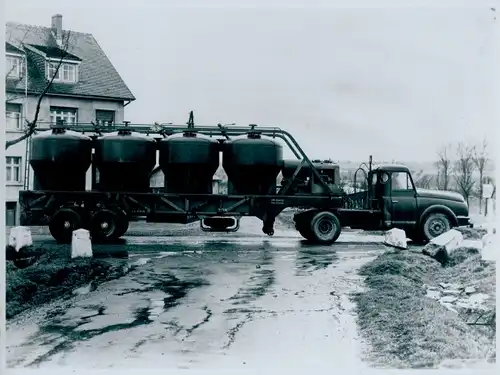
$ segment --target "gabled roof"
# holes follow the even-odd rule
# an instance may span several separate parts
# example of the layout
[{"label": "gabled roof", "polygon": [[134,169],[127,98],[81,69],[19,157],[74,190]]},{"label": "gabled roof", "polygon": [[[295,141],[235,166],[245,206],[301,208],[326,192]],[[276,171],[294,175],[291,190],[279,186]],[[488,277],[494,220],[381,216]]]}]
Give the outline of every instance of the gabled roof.
[{"label": "gabled roof", "polygon": [[[95,39],[91,34],[71,31],[67,60],[80,61],[79,68],[79,79],[77,83],[73,84],[53,83],[47,94],[80,97],[122,100],[136,100],[133,95]],[[45,62],[47,58],[61,55],[51,28],[7,22],[6,27],[6,47],[26,51],[28,63],[28,92],[35,94],[39,93],[46,85]],[[9,80],[5,81],[7,91],[24,91],[25,84],[24,80]],[[69,31],[64,31],[66,37]]]}]

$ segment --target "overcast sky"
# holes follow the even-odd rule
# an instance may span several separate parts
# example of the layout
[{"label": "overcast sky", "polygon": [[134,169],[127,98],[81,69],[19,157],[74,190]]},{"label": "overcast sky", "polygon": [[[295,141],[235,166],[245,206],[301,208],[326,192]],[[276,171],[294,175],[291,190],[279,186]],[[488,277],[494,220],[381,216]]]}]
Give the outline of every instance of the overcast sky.
[{"label": "overcast sky", "polygon": [[323,158],[364,160],[371,152],[376,160],[433,160],[437,148],[444,142],[467,140],[479,141],[483,136],[492,140],[499,120],[497,106],[495,56],[497,46],[495,13],[486,1],[476,1],[476,8],[337,8],[312,8],[256,7],[182,8],[170,6],[168,1],[87,0],[83,1],[53,0],[6,0],[6,19],[10,21],[48,26],[54,13],[63,14],[63,28],[93,34],[138,100],[126,107],[126,119],[136,123],[168,122],[185,123],[190,109],[194,109],[196,123],[229,123],[279,126],[291,132],[311,158]]}]

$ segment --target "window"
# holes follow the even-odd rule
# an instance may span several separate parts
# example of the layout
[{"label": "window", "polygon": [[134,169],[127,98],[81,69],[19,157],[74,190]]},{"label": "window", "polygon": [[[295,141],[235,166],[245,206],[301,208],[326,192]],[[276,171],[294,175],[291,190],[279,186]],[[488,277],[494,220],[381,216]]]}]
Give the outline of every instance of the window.
[{"label": "window", "polygon": [[48,70],[48,79],[51,79],[55,75],[54,81],[57,81],[71,83],[75,83],[77,80],[77,64],[61,63],[58,71],[57,68],[60,62],[49,62],[47,72]]},{"label": "window", "polygon": [[6,129],[9,130],[21,130],[22,128],[22,111],[21,106],[22,105],[18,104],[7,103],[6,106]]},{"label": "window", "polygon": [[77,109],[72,108],[50,107],[51,117],[51,123],[61,125],[75,125],[77,121]]},{"label": "window", "polygon": [[6,218],[6,226],[15,226],[16,224],[16,216],[17,202],[6,202],[5,210]]},{"label": "window", "polygon": [[102,126],[111,126],[114,124],[115,118],[115,111],[105,110],[96,110],[96,124]]},{"label": "window", "polygon": [[7,156],[6,159],[6,182],[9,183],[21,183],[21,157],[17,157]]},{"label": "window", "polygon": [[408,173],[404,172],[396,172],[392,173],[392,190],[413,190],[413,187],[409,176]]},{"label": "window", "polygon": [[17,56],[13,56],[7,55],[6,58],[6,73],[8,78],[17,78],[21,77],[22,69],[22,58]]}]

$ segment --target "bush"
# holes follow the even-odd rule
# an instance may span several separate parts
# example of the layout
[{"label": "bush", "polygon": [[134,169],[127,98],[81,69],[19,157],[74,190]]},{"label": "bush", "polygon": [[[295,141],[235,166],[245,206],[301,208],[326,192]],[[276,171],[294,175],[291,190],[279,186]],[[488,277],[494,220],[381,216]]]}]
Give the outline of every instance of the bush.
[{"label": "bush", "polygon": [[7,304],[6,317],[10,318],[29,308],[45,303],[60,297],[64,298],[70,296],[75,289],[91,282],[100,283],[123,276],[126,272],[123,263],[111,263],[104,260],[95,260],[91,258],[81,258],[71,259],[65,251],[59,253],[45,254],[40,257],[36,263],[22,269],[18,268],[13,261],[6,262],[6,300]]},{"label": "bush", "polygon": [[369,360],[376,366],[399,368],[422,368],[437,367],[443,360],[468,358],[485,359],[491,354],[491,349],[494,344],[490,336],[473,329],[458,315],[426,296],[425,283],[453,282],[460,283],[464,281],[477,287],[478,291],[495,294],[490,288],[495,288],[495,270],[493,262],[482,262],[477,250],[463,248],[453,253],[451,265],[445,268],[441,267],[438,262],[426,256],[406,251],[383,254],[361,268],[360,273],[365,276],[366,291],[355,296],[359,324],[362,334],[369,340],[372,350]]}]

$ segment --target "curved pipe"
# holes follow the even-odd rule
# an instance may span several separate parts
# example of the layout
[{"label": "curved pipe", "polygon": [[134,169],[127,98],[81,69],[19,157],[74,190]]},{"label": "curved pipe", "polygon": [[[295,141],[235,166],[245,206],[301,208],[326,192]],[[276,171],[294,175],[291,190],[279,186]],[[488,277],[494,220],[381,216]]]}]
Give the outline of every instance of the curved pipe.
[{"label": "curved pipe", "polygon": [[356,194],[357,190],[357,174],[360,170],[361,171],[363,172],[365,176],[365,180],[368,186],[368,175],[366,171],[360,166],[355,172],[354,175],[354,191]]}]

